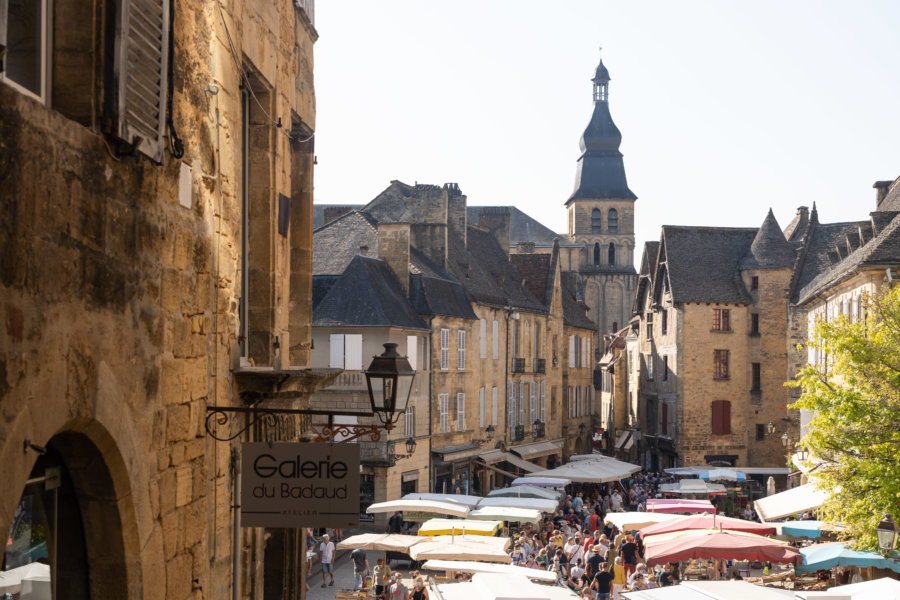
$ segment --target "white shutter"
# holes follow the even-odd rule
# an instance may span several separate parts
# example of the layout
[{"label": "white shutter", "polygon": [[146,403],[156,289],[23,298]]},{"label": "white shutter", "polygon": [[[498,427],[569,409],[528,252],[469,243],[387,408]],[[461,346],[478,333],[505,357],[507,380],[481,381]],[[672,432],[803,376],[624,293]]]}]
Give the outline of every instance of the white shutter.
[{"label": "white shutter", "polygon": [[499,359],[499,322],[495,320],[492,323],[492,359]]},{"label": "white shutter", "polygon": [[441,433],[445,433],[449,430],[448,425],[448,412],[449,396],[446,392],[439,394],[439,413],[440,423],[439,427]]},{"label": "white shutter", "polygon": [[117,28],[116,65],[118,91],[117,136],[130,144],[139,141],[136,149],[160,164],[163,160],[166,114],[169,32],[169,0],[122,0],[120,4],[120,21]]},{"label": "white shutter", "polygon": [[568,367],[572,368],[576,367],[576,336],[570,334],[569,339],[569,346]]},{"label": "white shutter", "polygon": [[458,370],[464,370],[466,367],[466,330],[458,330],[458,339],[457,350],[458,356],[457,360],[458,364]]},{"label": "white shutter", "polygon": [[508,385],[508,397],[507,401],[508,405],[508,427],[511,428],[515,427],[516,423],[516,399],[515,394],[516,390],[516,386],[515,382],[510,382]]},{"label": "white shutter", "polygon": [[586,337],[581,339],[581,352],[580,354],[581,362],[579,366],[583,368],[588,366],[588,340]]},{"label": "white shutter", "polygon": [[449,329],[443,328],[440,331],[440,370],[446,370],[449,368]]},{"label": "white shutter", "polygon": [[530,384],[530,412],[529,421],[532,423],[538,419],[537,390],[537,382],[531,381]]},{"label": "white shutter", "polygon": [[546,381],[541,379],[540,384],[540,419],[542,423],[546,423]]},{"label": "white shutter", "polygon": [[524,425],[526,424],[526,416],[527,406],[525,400],[526,400],[525,389],[525,382],[520,380],[519,384],[519,388],[517,396],[519,399],[519,424]]},{"label": "white shutter", "polygon": [[344,334],[330,334],[330,351],[329,368],[344,368]]},{"label": "white shutter", "polygon": [[498,389],[495,385],[493,388],[492,386],[491,405],[491,425],[496,428],[498,424]]},{"label": "white shutter", "polygon": [[457,394],[457,431],[465,431],[465,394],[461,392]]},{"label": "white shutter", "polygon": [[345,370],[362,370],[362,334],[347,334],[345,337]]},{"label": "white shutter", "polygon": [[479,389],[480,413],[479,426],[482,428],[486,427],[486,388],[483,386]]},{"label": "white shutter", "polygon": [[486,319],[480,319],[480,338],[479,342],[480,346],[480,358],[484,359],[487,358],[487,334]]},{"label": "white shutter", "polygon": [[407,336],[407,347],[406,351],[408,362],[409,360],[410,365],[413,370],[418,370],[417,360],[418,342],[418,338],[415,336]]}]

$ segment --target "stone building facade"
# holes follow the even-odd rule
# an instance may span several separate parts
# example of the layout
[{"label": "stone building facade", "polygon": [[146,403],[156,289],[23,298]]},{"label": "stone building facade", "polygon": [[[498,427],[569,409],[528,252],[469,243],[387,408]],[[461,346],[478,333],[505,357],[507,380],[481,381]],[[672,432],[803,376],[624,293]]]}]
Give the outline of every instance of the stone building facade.
[{"label": "stone building facade", "polygon": [[[313,2],[203,3],[196,1],[58,0],[51,3],[12,2],[0,4],[0,26],[8,45],[0,85],[0,250],[0,452],[5,493],[0,496],[0,528],[12,536],[1,569],[49,555],[53,586],[75,598],[226,598],[237,584],[239,598],[295,598],[301,595],[300,532],[243,530],[234,564],[234,519],[237,443],[264,432],[249,431],[231,443],[214,441],[205,431],[208,406],[242,406],[249,388],[265,387],[275,373],[286,375],[298,406],[333,374],[303,370],[308,361],[311,295],[312,134],[315,122]],[[266,436],[295,435],[302,423],[292,422]],[[20,537],[31,527],[37,538]]]}]

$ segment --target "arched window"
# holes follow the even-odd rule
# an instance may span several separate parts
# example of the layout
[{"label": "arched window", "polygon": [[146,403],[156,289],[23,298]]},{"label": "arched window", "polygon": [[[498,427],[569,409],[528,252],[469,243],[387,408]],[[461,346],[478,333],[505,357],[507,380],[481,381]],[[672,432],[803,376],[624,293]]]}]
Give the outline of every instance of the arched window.
[{"label": "arched window", "polygon": [[618,225],[618,221],[617,210],[612,207],[608,212],[608,228],[609,232],[617,232]]},{"label": "arched window", "polygon": [[596,208],[592,210],[591,217],[591,233],[602,233],[602,214],[600,210]]},{"label": "arched window", "polygon": [[608,247],[608,264],[613,267],[616,263],[616,252],[614,243],[611,242]]},{"label": "arched window", "polygon": [[600,266],[600,258],[601,254],[600,247],[599,243],[595,243],[593,251],[593,266]]},{"label": "arched window", "polygon": [[618,331],[618,323],[614,321],[612,327],[612,332],[614,333]]}]

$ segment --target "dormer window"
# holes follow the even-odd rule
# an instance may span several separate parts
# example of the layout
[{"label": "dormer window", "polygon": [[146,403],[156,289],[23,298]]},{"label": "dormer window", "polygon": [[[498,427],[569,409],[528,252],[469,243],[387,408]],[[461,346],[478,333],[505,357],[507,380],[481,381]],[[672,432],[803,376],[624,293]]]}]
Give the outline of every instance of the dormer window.
[{"label": "dormer window", "polygon": [[608,212],[608,232],[617,232],[618,226],[618,220],[617,209],[611,208]]},{"label": "dormer window", "polygon": [[602,232],[602,213],[598,208],[593,208],[591,215],[591,233],[597,234]]}]

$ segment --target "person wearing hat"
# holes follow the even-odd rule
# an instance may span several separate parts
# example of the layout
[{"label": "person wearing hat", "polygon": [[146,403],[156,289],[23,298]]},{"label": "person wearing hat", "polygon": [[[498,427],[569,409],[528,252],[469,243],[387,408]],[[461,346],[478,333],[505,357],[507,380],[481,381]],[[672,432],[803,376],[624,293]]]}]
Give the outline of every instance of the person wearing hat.
[{"label": "person wearing hat", "polygon": [[595,544],[591,549],[587,559],[587,564],[590,565],[591,572],[595,574],[601,569],[600,565],[605,562],[605,558],[602,554],[602,548],[599,544]]}]

